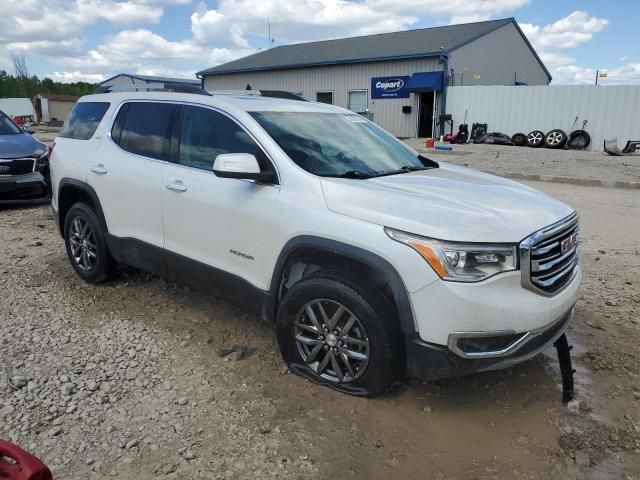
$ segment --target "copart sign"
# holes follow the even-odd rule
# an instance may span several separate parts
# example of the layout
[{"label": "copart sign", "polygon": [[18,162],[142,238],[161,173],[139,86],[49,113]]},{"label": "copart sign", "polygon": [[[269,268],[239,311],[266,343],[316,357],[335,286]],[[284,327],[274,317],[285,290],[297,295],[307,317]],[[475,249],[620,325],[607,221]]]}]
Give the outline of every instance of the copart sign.
[{"label": "copart sign", "polygon": [[405,88],[410,76],[395,76],[393,77],[373,77],[371,80],[371,85],[372,99],[406,98],[409,98],[409,91]]}]

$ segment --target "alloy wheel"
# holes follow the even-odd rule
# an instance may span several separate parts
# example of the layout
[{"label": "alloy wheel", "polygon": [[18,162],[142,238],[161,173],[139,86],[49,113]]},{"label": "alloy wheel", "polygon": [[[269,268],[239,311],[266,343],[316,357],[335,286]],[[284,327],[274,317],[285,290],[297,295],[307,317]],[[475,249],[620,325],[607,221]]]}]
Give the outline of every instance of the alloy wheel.
[{"label": "alloy wheel", "polygon": [[559,132],[555,131],[547,135],[546,142],[550,145],[557,145],[561,143],[563,139],[563,135]]},{"label": "alloy wheel", "polygon": [[538,132],[533,132],[529,134],[527,138],[530,143],[533,144],[537,144],[543,141],[543,137],[542,133]]},{"label": "alloy wheel", "polygon": [[295,330],[295,338],[298,351],[304,361],[315,374],[329,381],[340,383],[350,382],[360,377],[365,371],[369,362],[370,352],[370,343],[366,332],[360,320],[346,307],[337,301],[326,299],[316,299],[305,304],[296,317]]},{"label": "alloy wheel", "polygon": [[77,216],[71,221],[69,240],[71,253],[74,260],[79,269],[83,271],[89,271],[93,269],[97,262],[97,250],[95,233],[87,220],[83,217]]}]

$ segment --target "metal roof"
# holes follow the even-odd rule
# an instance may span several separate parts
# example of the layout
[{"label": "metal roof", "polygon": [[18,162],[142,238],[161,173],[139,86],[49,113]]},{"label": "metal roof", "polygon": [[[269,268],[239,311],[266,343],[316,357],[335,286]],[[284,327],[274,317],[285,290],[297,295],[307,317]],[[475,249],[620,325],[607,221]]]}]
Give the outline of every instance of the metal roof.
[{"label": "metal roof", "polygon": [[172,77],[152,76],[133,74],[124,73],[120,73],[115,75],[100,82],[101,85],[106,82],[114,79],[120,76],[128,77],[133,79],[137,79],[143,81],[149,82],[186,83],[196,85],[201,85],[201,81],[197,79],[177,78]]},{"label": "metal roof", "polygon": [[197,75],[209,75],[264,70],[272,70],[334,64],[342,64],[434,56],[452,51],[509,23],[517,24],[513,18],[496,20],[387,33],[279,46],[230,62],[198,72]]}]

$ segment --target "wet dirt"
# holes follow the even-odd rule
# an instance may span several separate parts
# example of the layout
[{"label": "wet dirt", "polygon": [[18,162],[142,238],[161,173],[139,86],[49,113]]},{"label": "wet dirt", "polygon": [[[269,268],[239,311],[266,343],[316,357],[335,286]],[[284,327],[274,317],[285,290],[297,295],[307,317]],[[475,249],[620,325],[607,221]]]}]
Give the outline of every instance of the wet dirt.
[{"label": "wet dirt", "polygon": [[[572,205],[581,215],[581,259],[585,282],[568,335],[574,349],[577,400],[563,407],[560,380],[554,349],[511,369],[428,383],[399,386],[395,393],[376,399],[352,398],[318,386],[286,372],[271,328],[246,309],[130,269],[123,270],[116,281],[98,287],[81,283],[68,264],[61,239],[56,232],[48,207],[0,210],[0,287],[24,292],[23,304],[49,312],[63,311],[69,328],[91,334],[109,326],[111,318],[144,329],[162,354],[155,361],[161,387],[145,392],[129,387],[117,406],[121,425],[100,411],[90,413],[97,426],[87,440],[96,458],[103,460],[89,466],[75,451],[81,439],[73,435],[72,423],[88,420],[68,415],[69,430],[51,441],[33,431],[0,431],[0,437],[10,434],[56,466],[61,478],[103,478],[114,474],[123,478],[228,478],[511,479],[515,478],[640,479],[640,323],[640,191],[539,183],[530,184]],[[111,439],[104,433],[106,424],[113,424],[116,431],[139,431],[144,440],[130,451],[110,446]],[[256,350],[244,360],[217,356],[220,350],[242,344]],[[20,311],[0,298],[0,329],[19,318]],[[160,419],[172,428],[151,434]],[[177,407],[175,396],[188,397],[189,406]],[[1,391],[0,409],[13,393]],[[195,459],[185,460],[186,447],[193,450]]]}]

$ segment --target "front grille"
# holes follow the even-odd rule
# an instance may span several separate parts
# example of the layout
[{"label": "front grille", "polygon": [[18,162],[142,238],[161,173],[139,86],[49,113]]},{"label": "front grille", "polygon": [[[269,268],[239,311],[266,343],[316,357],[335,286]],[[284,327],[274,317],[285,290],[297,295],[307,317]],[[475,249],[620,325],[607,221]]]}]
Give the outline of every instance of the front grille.
[{"label": "front grille", "polygon": [[19,175],[31,173],[34,171],[35,164],[35,160],[28,158],[19,158],[21,159],[0,160],[0,175]]},{"label": "front grille", "polygon": [[527,288],[548,295],[552,295],[558,292],[572,280],[577,270],[578,264],[578,248],[579,238],[578,217],[575,212],[566,218],[535,233],[523,241],[520,246],[522,275],[522,284]]}]

